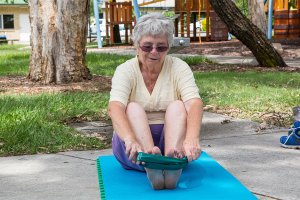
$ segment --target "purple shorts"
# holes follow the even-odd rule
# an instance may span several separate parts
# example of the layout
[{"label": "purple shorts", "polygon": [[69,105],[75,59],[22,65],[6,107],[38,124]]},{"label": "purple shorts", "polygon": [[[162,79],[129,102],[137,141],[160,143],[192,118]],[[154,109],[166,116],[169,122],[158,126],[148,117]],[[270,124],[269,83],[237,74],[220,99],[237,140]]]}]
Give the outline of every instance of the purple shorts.
[{"label": "purple shorts", "polygon": [[[116,133],[114,133],[112,141],[112,147],[113,153],[117,160],[119,161],[123,168],[130,170],[132,170],[145,171],[143,166],[138,165],[131,162],[125,152],[125,146],[124,142],[120,139]],[[163,128],[164,130],[164,124],[152,124],[154,125],[149,125],[150,127],[151,132],[153,140],[155,146],[159,147],[163,155],[164,155],[164,133]]]}]

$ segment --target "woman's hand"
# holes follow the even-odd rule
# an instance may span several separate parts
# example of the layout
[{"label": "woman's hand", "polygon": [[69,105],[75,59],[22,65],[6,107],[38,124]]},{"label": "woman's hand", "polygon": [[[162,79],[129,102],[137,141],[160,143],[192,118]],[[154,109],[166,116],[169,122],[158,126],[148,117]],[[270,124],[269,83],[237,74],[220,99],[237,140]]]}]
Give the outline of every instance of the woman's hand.
[{"label": "woman's hand", "polygon": [[189,100],[184,103],[187,113],[187,127],[186,136],[183,142],[183,149],[185,154],[190,162],[199,158],[201,154],[200,137],[200,133],[202,120],[203,112],[203,103],[201,99],[194,98]]},{"label": "woman's hand", "polygon": [[199,139],[190,139],[186,138],[183,143],[183,148],[184,152],[187,157],[189,162],[190,162],[199,158],[201,154],[201,148]]},{"label": "woman's hand", "polygon": [[128,156],[129,160],[130,160],[134,163],[137,164],[137,157],[139,152],[142,152],[142,149],[139,143],[135,140],[125,140],[126,154]]}]

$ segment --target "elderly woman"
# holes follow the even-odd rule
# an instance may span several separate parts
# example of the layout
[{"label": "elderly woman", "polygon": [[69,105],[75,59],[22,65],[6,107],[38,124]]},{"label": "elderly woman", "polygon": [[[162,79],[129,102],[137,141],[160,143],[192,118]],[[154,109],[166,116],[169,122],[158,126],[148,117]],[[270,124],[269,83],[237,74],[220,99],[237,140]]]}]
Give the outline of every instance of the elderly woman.
[{"label": "elderly woman", "polygon": [[203,109],[203,105],[190,67],[183,61],[178,58],[172,57],[167,55],[173,41],[174,24],[159,13],[145,15],[141,17],[135,26],[132,39],[137,50],[137,56],[118,66],[113,77],[109,103],[109,113],[115,130],[112,143],[113,152],[116,158],[125,169],[130,169],[142,171],[146,171],[148,179],[154,189],[172,189],[176,187],[182,170],[162,170],[145,168],[137,164],[137,156],[138,152],[144,152],[154,154],[160,154],[172,157],[180,158],[186,155],[189,161],[195,160],[201,155],[200,140],[200,132]]}]

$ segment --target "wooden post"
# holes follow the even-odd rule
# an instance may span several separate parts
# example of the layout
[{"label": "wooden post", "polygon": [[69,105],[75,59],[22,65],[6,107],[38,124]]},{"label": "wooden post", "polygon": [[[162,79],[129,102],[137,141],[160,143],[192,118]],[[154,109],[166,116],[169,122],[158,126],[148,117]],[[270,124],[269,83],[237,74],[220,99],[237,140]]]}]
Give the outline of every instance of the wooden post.
[{"label": "wooden post", "polygon": [[275,9],[280,10],[283,8],[283,0],[278,0],[277,8]]},{"label": "wooden post", "polygon": [[109,7],[109,3],[107,2],[105,2],[105,9],[106,23],[106,44],[109,44],[109,31],[108,33],[109,29],[109,20],[108,22],[109,16],[109,12],[108,14]]},{"label": "wooden post", "polygon": [[184,37],[184,13],[182,12],[180,12],[180,18],[181,32],[181,37]]},{"label": "wooden post", "polygon": [[288,0],[284,0],[284,9],[289,9],[288,4],[289,3]]},{"label": "wooden post", "polygon": [[186,21],[187,33],[187,37],[190,38],[190,23],[191,11],[190,13],[191,7],[191,1],[193,0],[187,0],[186,3],[186,11],[187,9],[186,16]]},{"label": "wooden post", "polygon": [[[273,9],[276,10],[278,10],[279,5],[277,4],[279,4],[278,0],[274,0],[274,5]],[[269,2],[268,3],[269,5]]]},{"label": "wooden post", "polygon": [[178,25],[179,21],[177,17],[175,20],[175,37],[178,37]]},{"label": "wooden post", "polygon": [[[175,15],[176,15],[181,12],[181,0],[175,0],[175,9],[174,7],[175,11]],[[179,27],[178,29],[179,24],[179,20],[177,16],[175,19],[174,25],[175,27],[175,37],[179,37],[178,36]]]},{"label": "wooden post", "polygon": [[202,29],[201,26],[202,28],[201,18],[202,4],[201,0],[199,0],[199,21],[200,25],[199,36],[199,43],[201,44],[202,43],[201,38],[201,33]]},{"label": "wooden post", "polygon": [[210,21],[210,13],[209,15],[210,11],[210,7],[209,0],[205,0],[206,16],[206,41],[210,41],[209,37]]},{"label": "wooden post", "polygon": [[197,17],[197,13],[193,12],[192,14],[193,20],[193,41],[196,41],[197,29],[196,25]]},{"label": "wooden post", "polygon": [[111,46],[114,42],[114,34],[113,27],[114,27],[113,23],[115,18],[114,19],[115,15],[115,3],[110,3],[110,26],[109,24],[110,30],[110,44]]}]

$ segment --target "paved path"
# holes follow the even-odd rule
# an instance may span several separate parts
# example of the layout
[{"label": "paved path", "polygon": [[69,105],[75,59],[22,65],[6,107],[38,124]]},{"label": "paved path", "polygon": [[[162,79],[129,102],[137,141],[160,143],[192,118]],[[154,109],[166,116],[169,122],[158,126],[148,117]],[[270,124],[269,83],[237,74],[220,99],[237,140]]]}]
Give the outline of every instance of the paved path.
[{"label": "paved path", "polygon": [[[213,157],[236,177],[260,199],[267,200],[279,199],[286,200],[298,200],[300,196],[299,184],[300,182],[300,151],[281,148],[279,145],[279,137],[283,134],[288,133],[286,129],[275,128],[257,132],[259,128],[259,124],[246,120],[232,119],[221,115],[205,112],[203,121],[202,138],[201,142],[203,150]],[[29,155],[25,156],[5,157],[0,158],[0,200],[22,200],[26,199],[35,200],[86,200],[95,200],[99,199],[99,193],[95,160],[100,155],[111,154],[111,149],[99,151],[65,152],[54,154]]]},{"label": "paved path", "polygon": [[[206,55],[204,56],[211,60],[220,64],[243,64],[254,65],[258,65],[258,63],[254,57],[233,56],[228,56],[212,55]],[[292,67],[300,67],[300,59],[285,59],[286,64]]]}]

